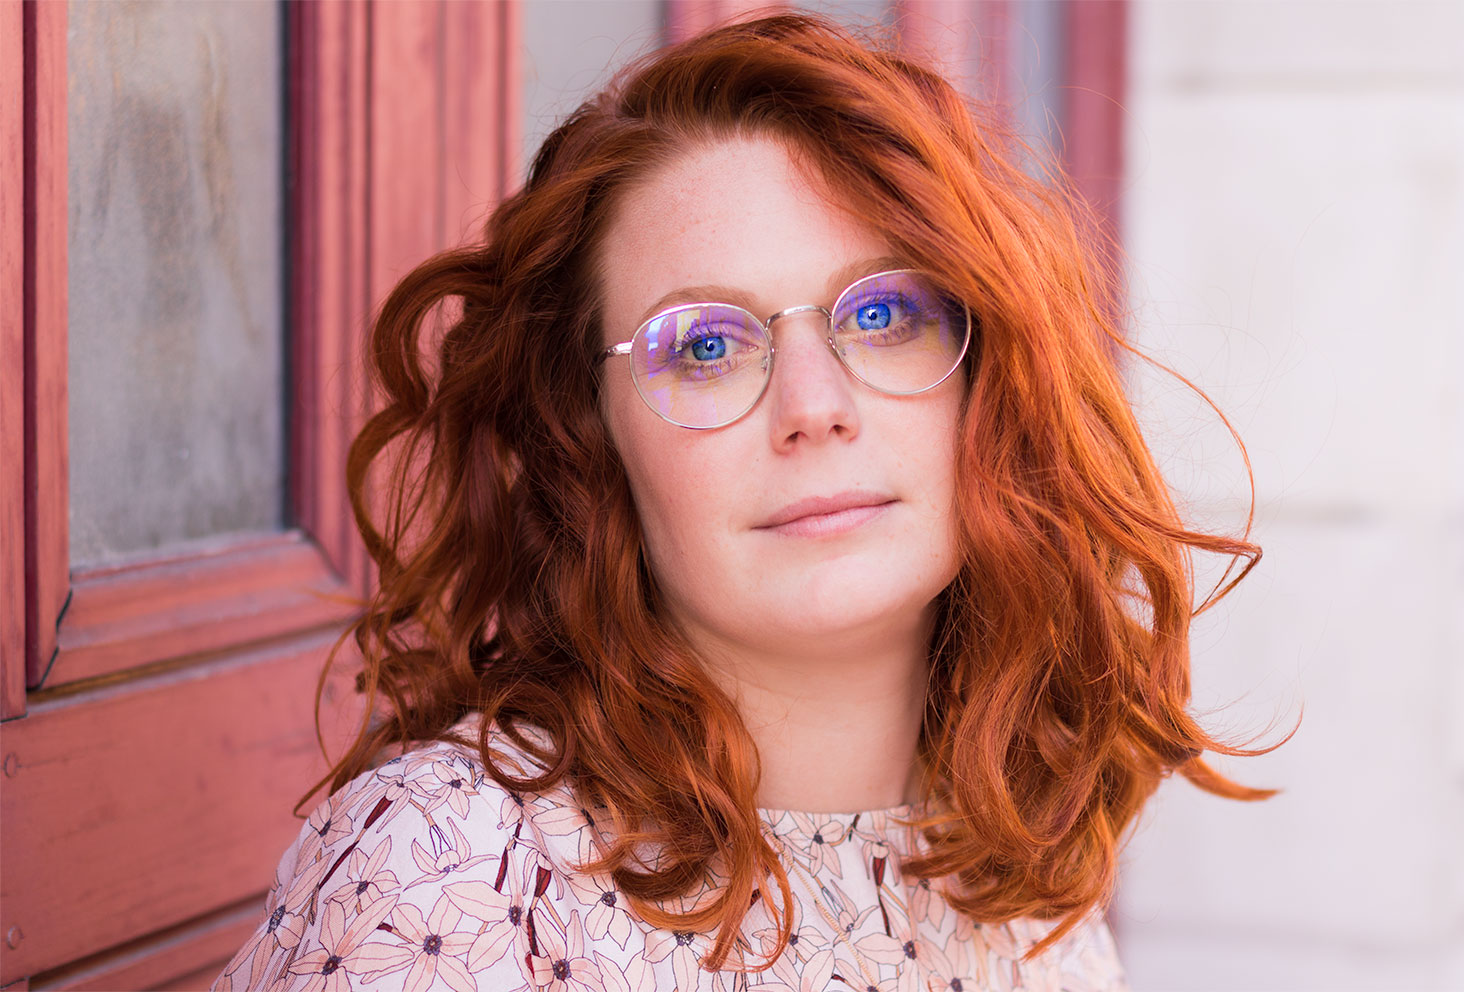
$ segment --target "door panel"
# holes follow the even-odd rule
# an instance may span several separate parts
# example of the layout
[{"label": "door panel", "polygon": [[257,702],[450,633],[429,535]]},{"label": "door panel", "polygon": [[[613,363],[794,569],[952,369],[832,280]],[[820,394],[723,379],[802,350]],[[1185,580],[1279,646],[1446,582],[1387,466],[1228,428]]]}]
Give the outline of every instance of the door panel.
[{"label": "door panel", "polygon": [[[293,839],[300,825],[287,814],[307,784],[323,772],[313,725],[315,687],[335,634],[329,630],[260,651],[231,653],[218,659],[32,704],[25,718],[6,725],[3,739],[5,785],[0,801],[7,853],[0,932],[25,935],[5,954],[3,979],[35,974],[258,894],[271,880],[267,869]],[[346,719],[350,680],[339,678],[327,685],[324,712],[338,715],[321,731],[336,752],[353,725]]]},{"label": "door panel", "polygon": [[[463,213],[486,210],[504,191],[515,73],[509,34],[517,15],[513,4],[297,4],[278,10],[244,2],[217,13],[227,17],[266,16],[286,22],[287,223],[277,240],[290,290],[274,302],[285,315],[283,362],[266,358],[275,409],[289,412],[286,441],[270,457],[286,467],[282,509],[248,524],[173,534],[128,550],[72,560],[69,554],[67,227],[67,4],[0,0],[0,130],[6,167],[0,174],[0,282],[6,304],[0,386],[4,607],[0,662],[0,839],[6,866],[0,881],[0,986],[46,988],[184,988],[205,986],[255,925],[277,860],[302,825],[289,811],[328,767],[320,748],[337,755],[360,717],[349,649],[324,685],[320,738],[313,723],[315,694],[326,659],[371,583],[344,491],[345,448],[370,408],[361,359],[367,316],[406,266],[461,238]],[[245,333],[221,307],[240,299],[228,277],[199,280],[209,288],[194,317],[180,317],[180,335]],[[403,154],[386,125],[407,120],[474,121],[477,129]],[[151,413],[129,404],[104,403],[86,416],[119,419],[117,438],[150,441]],[[182,186],[194,164],[221,175],[244,164],[202,160],[230,150],[224,141],[172,176]],[[411,245],[391,242],[407,214],[427,219]],[[98,89],[76,91],[95,101],[108,93],[105,74]],[[75,351],[75,364],[98,360],[91,347]],[[404,47],[385,43],[385,31],[417,42]],[[169,271],[151,281],[168,292]],[[84,229],[94,210],[71,217]],[[201,443],[228,449],[227,437]]]}]

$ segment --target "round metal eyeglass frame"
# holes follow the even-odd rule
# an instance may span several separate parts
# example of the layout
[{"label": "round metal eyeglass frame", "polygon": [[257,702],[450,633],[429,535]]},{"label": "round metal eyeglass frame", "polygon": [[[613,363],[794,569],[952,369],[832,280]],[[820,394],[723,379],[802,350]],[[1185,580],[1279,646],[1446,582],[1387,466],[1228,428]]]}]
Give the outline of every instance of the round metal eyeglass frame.
[{"label": "round metal eyeglass frame", "polygon": [[747,315],[755,326],[760,327],[768,342],[768,353],[761,387],[745,408],[733,416],[715,424],[701,425],[684,424],[663,413],[645,392],[638,376],[630,376],[639,396],[658,417],[677,426],[693,430],[713,430],[730,425],[748,414],[757,406],[771,381],[776,350],[770,326],[777,320],[802,313],[818,312],[823,314],[828,326],[825,342],[845,370],[858,381],[868,387],[886,395],[903,396],[918,395],[938,387],[960,366],[969,349],[972,321],[969,305],[959,304],[965,317],[965,328],[962,343],[949,368],[935,381],[918,389],[903,391],[886,389],[870,382],[851,366],[834,341],[833,314],[838,311],[849,294],[867,282],[892,276],[911,275],[929,279],[928,275],[920,270],[896,269],[869,274],[854,281],[839,294],[832,308],[811,304],[798,305],[780,310],[765,319],[760,319],[744,308],[716,301],[681,304],[656,313],[641,324],[631,339],[606,348],[597,357],[598,363],[618,355],[631,355],[637,338],[651,325],[675,313],[715,306],[737,311]]}]

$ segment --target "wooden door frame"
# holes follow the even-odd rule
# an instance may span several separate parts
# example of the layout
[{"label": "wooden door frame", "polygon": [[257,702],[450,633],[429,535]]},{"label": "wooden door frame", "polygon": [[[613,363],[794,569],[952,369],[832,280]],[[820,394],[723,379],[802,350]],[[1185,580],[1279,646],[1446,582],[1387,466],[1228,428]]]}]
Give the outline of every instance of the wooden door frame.
[{"label": "wooden door frame", "polygon": [[[322,768],[312,707],[323,660],[370,588],[370,568],[345,499],[344,454],[369,405],[361,354],[371,306],[401,273],[391,212],[466,210],[507,191],[517,138],[517,4],[478,7],[441,2],[378,6],[358,0],[290,5],[288,214],[290,233],[288,529],[205,540],[110,566],[73,570],[68,555],[66,4],[31,0],[0,0],[0,207],[0,300],[0,417],[3,631],[0,640],[0,811],[7,868],[0,880],[0,986],[61,988],[152,986],[218,968],[254,927],[274,861],[299,827],[282,817]],[[443,121],[436,157],[388,161],[386,121]],[[408,29],[435,40],[436,50],[401,53],[371,41],[375,29],[384,38]],[[440,216],[431,243],[408,243],[417,260],[457,238]],[[185,885],[164,872],[137,879],[138,865],[184,866]],[[474,121],[478,132],[446,134],[448,122]],[[322,729],[337,738],[348,731],[349,715]],[[336,679],[324,688],[344,702],[349,686]],[[455,178],[466,170],[477,178],[471,196]]]},{"label": "wooden door frame", "polygon": [[[33,238],[27,188],[35,136],[27,133],[37,103],[29,89],[38,75],[33,69],[28,70],[26,16],[19,2],[0,2],[0,226],[0,355],[0,479],[0,593],[0,716],[3,721],[25,712],[27,584],[26,481],[26,343],[33,295],[26,290],[35,278],[26,265],[31,253],[25,248]],[[42,85],[43,94],[55,87]]]},{"label": "wooden door frame", "polygon": [[[130,563],[72,570],[68,552],[66,4],[26,2],[24,9],[27,79],[25,189],[25,453],[26,613],[25,690],[47,692],[121,673],[143,663],[155,665],[338,622],[351,614],[350,599],[366,592],[364,564],[350,533],[326,508],[343,501],[339,478],[344,461],[340,440],[358,427],[364,407],[359,335],[347,333],[367,315],[361,240],[316,238],[306,264],[291,269],[294,428],[291,432],[291,507],[308,509],[298,528],[200,543],[181,553],[148,554]],[[304,188],[332,190],[332,196],[291,197],[297,249],[303,233],[317,234],[323,217],[343,212],[356,222],[362,218],[352,201],[364,172],[363,72],[366,10],[354,4],[313,15],[292,7],[294,22],[324,21],[320,58],[293,57],[291,67],[344,75],[342,119],[312,112],[312,124],[326,127],[331,156],[297,140],[291,142],[295,175]],[[326,88],[292,70],[292,95]],[[345,283],[345,293],[321,291],[333,277]],[[6,685],[14,683],[7,658]]]}]

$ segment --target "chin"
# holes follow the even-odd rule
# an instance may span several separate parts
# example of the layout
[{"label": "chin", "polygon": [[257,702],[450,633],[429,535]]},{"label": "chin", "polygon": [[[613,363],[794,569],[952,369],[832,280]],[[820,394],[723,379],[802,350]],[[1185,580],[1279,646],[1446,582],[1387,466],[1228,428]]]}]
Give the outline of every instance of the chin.
[{"label": "chin", "polygon": [[778,597],[781,607],[777,612],[785,630],[811,637],[826,637],[847,634],[859,636],[879,636],[880,632],[908,629],[925,622],[928,609],[951,579],[934,583],[931,575],[906,563],[890,562],[856,562],[847,560],[833,563],[835,568],[809,570],[787,585],[786,597]]}]

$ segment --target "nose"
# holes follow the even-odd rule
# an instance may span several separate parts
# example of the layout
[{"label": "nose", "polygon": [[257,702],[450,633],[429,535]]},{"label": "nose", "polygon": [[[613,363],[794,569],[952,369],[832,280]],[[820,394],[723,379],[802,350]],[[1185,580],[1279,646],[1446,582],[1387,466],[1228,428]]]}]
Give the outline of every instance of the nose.
[{"label": "nose", "polygon": [[856,384],[828,344],[829,317],[822,309],[812,309],[776,318],[776,354],[765,402],[770,405],[770,439],[776,451],[790,451],[800,444],[817,444],[832,439],[851,440],[859,432],[859,420],[854,391]]}]

